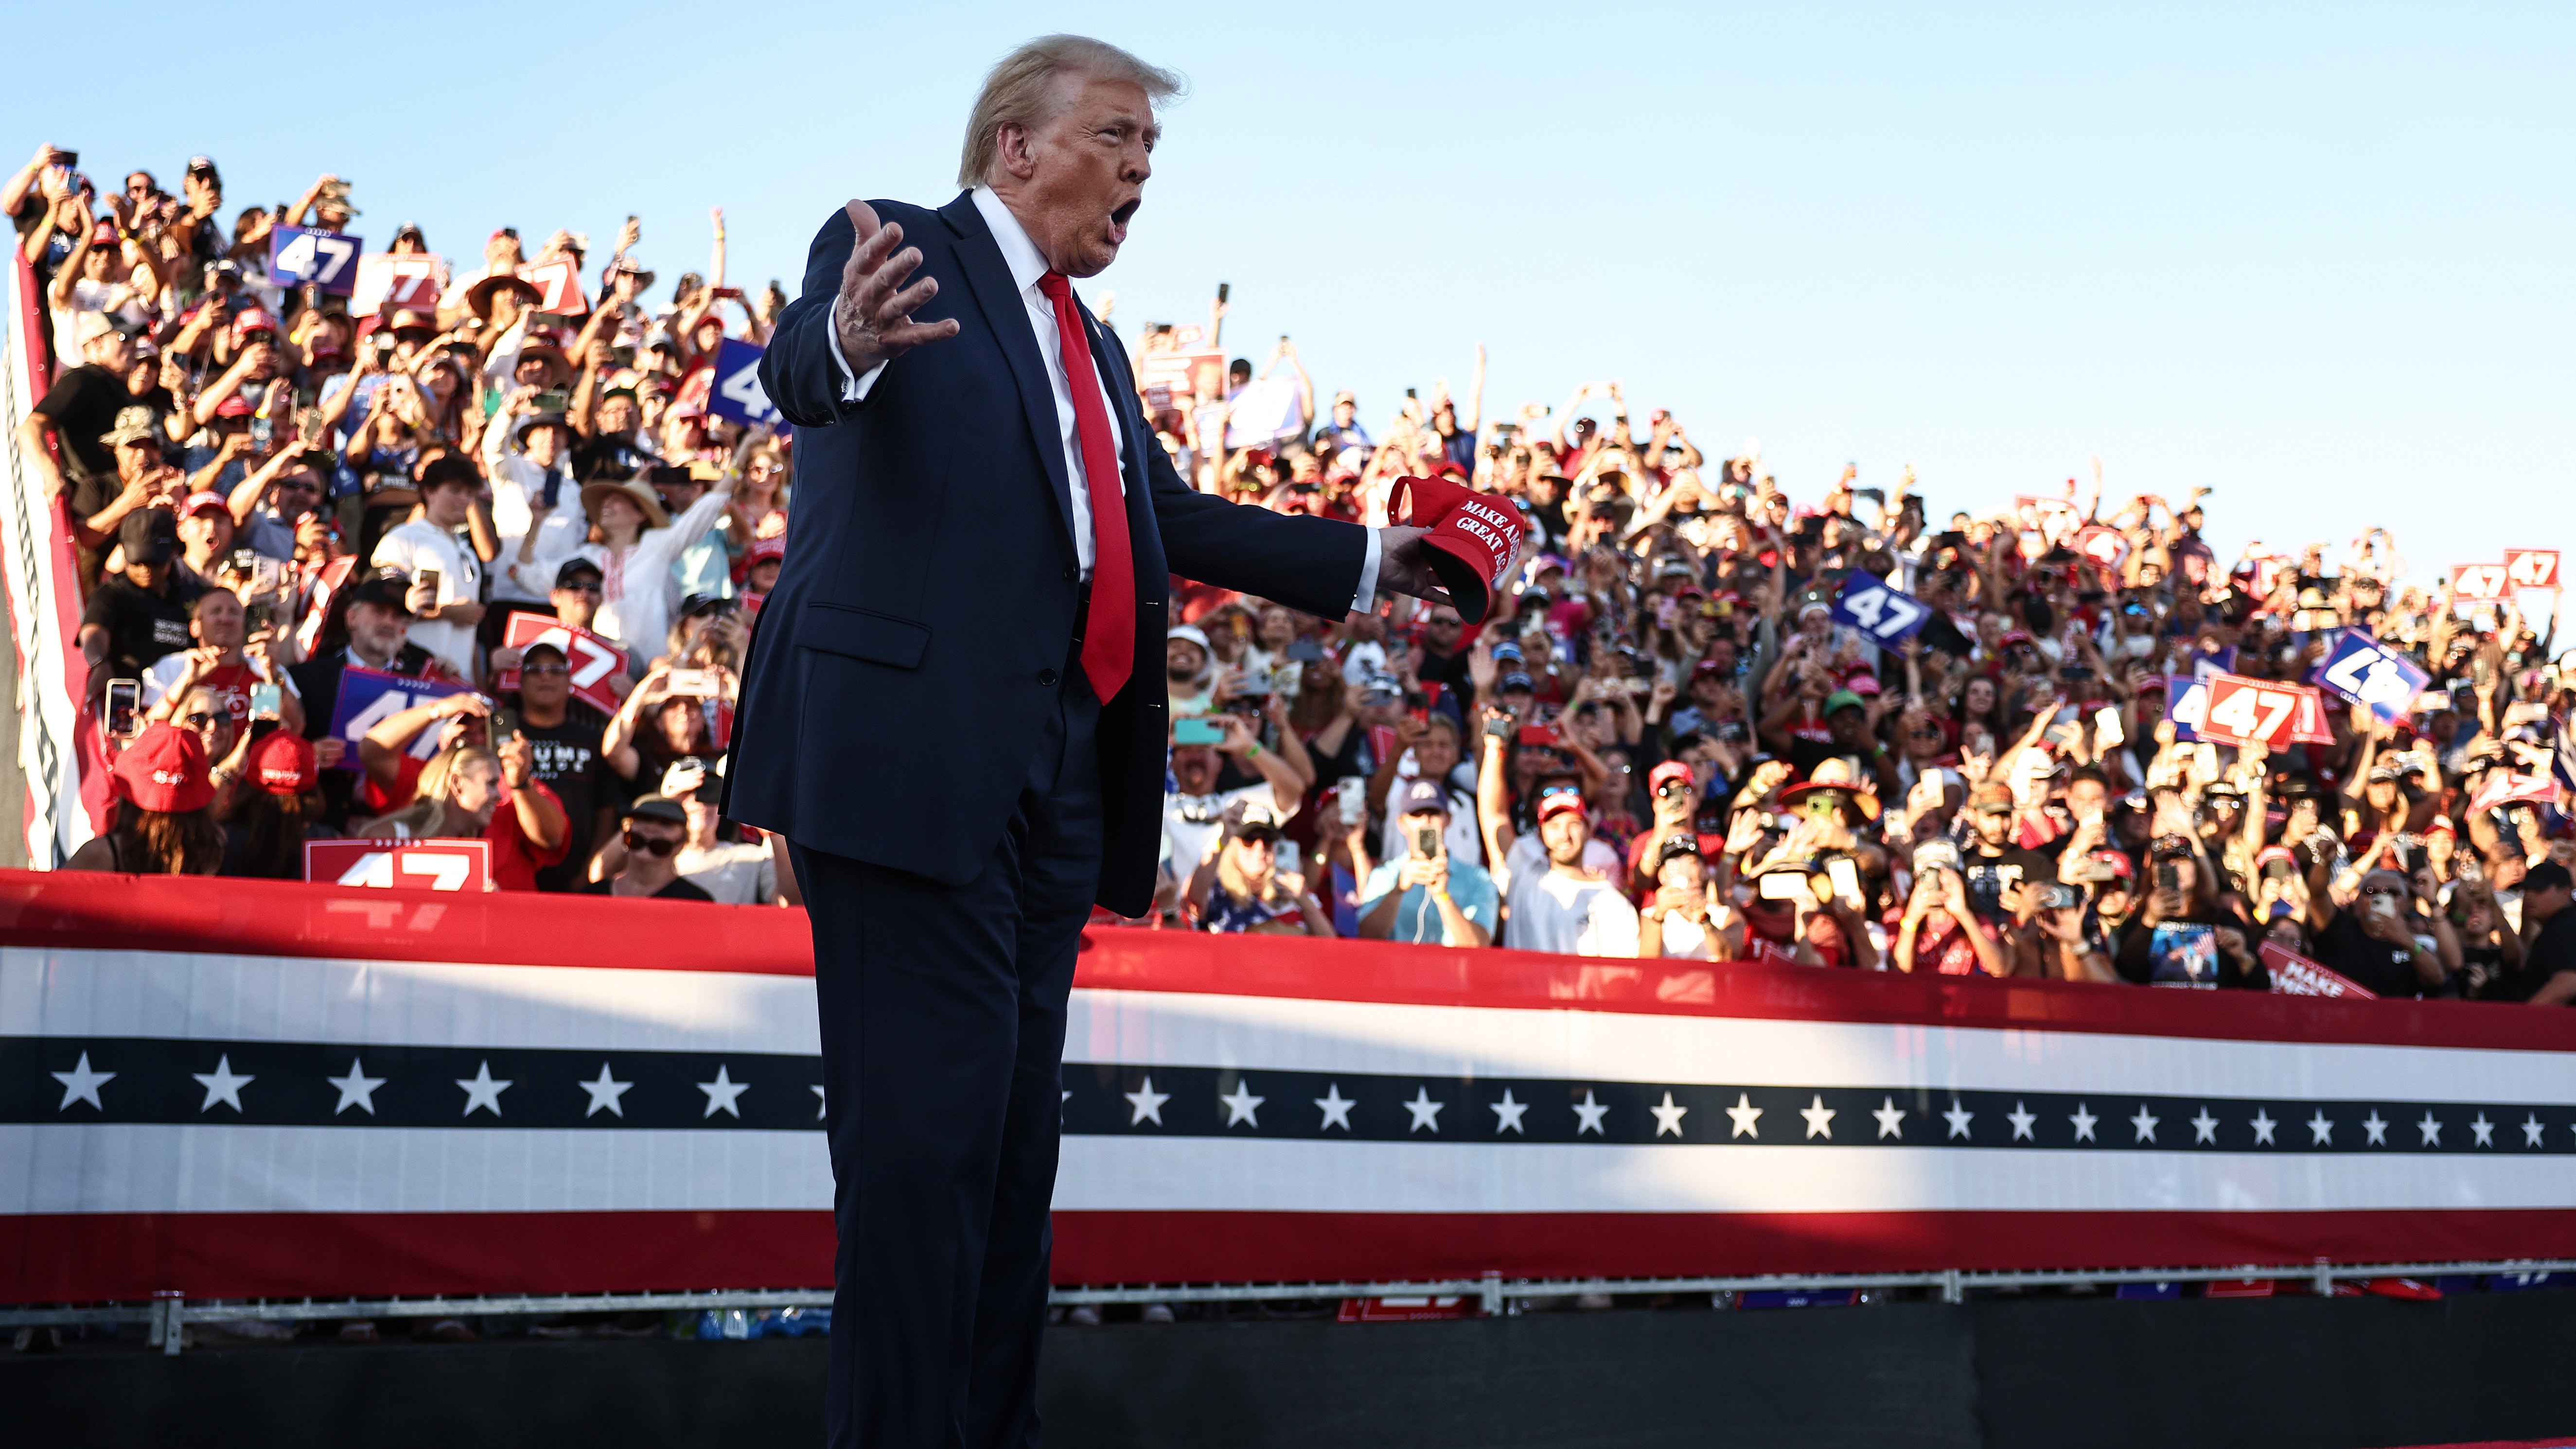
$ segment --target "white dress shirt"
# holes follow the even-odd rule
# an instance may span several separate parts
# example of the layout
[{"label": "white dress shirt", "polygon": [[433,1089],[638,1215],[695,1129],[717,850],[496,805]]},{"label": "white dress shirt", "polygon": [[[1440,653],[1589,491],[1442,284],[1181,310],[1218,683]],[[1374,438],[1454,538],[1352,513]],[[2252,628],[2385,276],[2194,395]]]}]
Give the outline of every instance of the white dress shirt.
[{"label": "white dress shirt", "polygon": [[[1026,314],[1050,381],[1070,488],[1071,527],[1081,576],[1088,581],[1094,565],[1095,545],[1087,471],[1084,466],[1071,386],[1062,355],[1060,330],[1052,303],[1038,286],[1049,266],[1021,224],[990,188],[978,185],[969,194],[992,233],[1024,303]],[[855,375],[841,349],[836,326],[826,326],[830,349],[843,377],[843,401],[862,401],[891,361],[880,362],[863,375]],[[1380,534],[1368,528],[1359,586],[1351,607],[1358,613],[1374,609],[1380,562]],[[1124,440],[1119,412],[1094,368],[1114,446],[1123,458]],[[1111,484],[1123,492],[1123,478]]]}]

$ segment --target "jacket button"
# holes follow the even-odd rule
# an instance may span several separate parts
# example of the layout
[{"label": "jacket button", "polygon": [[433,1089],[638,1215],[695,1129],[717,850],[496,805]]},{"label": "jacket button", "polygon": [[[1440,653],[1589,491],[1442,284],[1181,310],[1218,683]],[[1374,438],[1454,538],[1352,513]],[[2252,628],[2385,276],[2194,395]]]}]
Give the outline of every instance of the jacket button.
[{"label": "jacket button", "polygon": [[1063,576],[1066,581],[1071,582],[1078,581],[1078,569],[1073,565],[1066,565],[1063,571]]},{"label": "jacket button", "polygon": [[1036,681],[1043,687],[1054,687],[1059,681],[1059,676],[1056,670],[1050,669],[1040,670]]}]

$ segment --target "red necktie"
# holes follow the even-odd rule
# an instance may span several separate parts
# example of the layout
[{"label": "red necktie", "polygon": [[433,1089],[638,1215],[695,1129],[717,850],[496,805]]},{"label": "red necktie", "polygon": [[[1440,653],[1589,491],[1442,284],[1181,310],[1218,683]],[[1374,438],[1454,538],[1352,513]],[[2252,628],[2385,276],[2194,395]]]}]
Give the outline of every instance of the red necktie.
[{"label": "red necktie", "polygon": [[1041,292],[1051,301],[1058,326],[1061,355],[1072,396],[1089,498],[1095,546],[1091,594],[1080,659],[1097,698],[1104,703],[1111,702],[1132,672],[1135,626],[1134,575],[1117,453],[1084,328],[1066,277],[1050,270],[1039,281]]}]

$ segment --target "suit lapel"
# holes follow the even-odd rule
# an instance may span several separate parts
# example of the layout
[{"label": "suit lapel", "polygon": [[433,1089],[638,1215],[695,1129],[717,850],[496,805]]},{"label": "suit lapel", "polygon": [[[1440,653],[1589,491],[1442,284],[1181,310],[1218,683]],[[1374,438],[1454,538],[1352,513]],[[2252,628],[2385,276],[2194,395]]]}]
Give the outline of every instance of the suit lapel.
[{"label": "suit lapel", "polygon": [[1053,391],[1028,320],[1026,305],[988,228],[969,193],[962,192],[938,212],[958,234],[957,256],[968,287],[1002,349],[1016,382],[1030,436],[1048,476],[1068,557],[1073,556],[1070,494]]}]

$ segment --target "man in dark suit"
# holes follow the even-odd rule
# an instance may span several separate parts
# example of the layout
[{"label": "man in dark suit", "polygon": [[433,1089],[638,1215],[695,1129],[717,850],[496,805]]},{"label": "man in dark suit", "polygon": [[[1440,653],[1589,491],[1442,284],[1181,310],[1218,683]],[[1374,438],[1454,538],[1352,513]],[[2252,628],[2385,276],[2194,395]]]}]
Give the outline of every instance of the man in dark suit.
[{"label": "man in dark suit", "polygon": [[1329,616],[1373,608],[1383,589],[1437,596],[1422,531],[1281,516],[1190,491],[1145,425],[1126,353],[1069,289],[1114,261],[1151,170],[1155,107],[1178,79],[1101,42],[1056,35],[1026,45],[994,67],[971,118],[958,198],[939,208],[851,201],[815,238],[802,297],[785,312],[762,366],[767,394],[797,429],[797,490],[786,565],[761,612],[739,710],[726,813],[785,835],[812,920],[839,1242],[828,1412],[831,1445],[1032,1444],[1060,1119],[1060,1057],[1079,932],[1095,900],[1127,916],[1148,908],[1157,864],[1167,724],[1161,678],[1167,575],[1177,573]]}]

